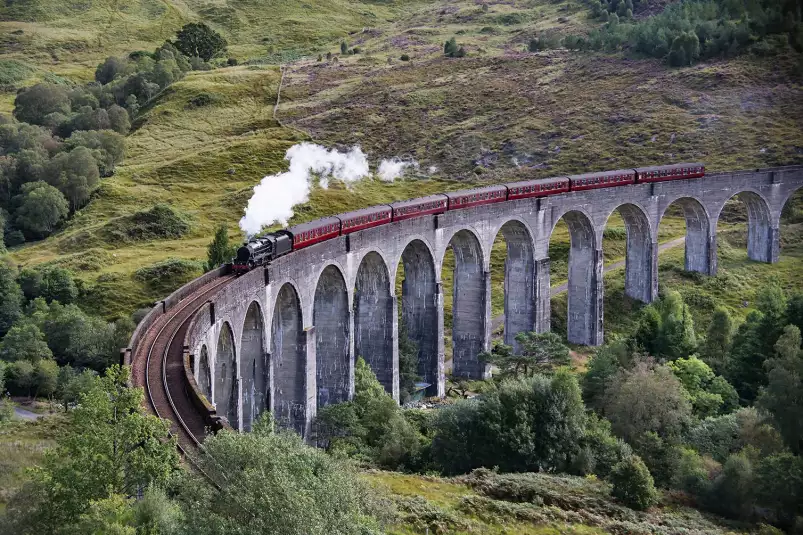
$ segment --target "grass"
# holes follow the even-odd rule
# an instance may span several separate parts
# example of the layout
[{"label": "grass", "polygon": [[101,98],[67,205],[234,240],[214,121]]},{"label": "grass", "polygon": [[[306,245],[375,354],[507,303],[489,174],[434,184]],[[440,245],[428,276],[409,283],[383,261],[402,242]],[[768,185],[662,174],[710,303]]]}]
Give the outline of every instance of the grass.
[{"label": "grass", "polygon": [[41,461],[44,451],[55,444],[55,439],[63,432],[66,420],[61,413],[44,417],[36,421],[28,422],[17,420],[4,424],[0,424],[0,512],[4,509],[9,497],[25,482],[25,469],[34,466]]},{"label": "grass", "polygon": [[[397,523],[387,531],[392,534],[457,533],[484,533],[518,535],[629,533],[738,533],[740,527],[676,503],[665,497],[662,504],[645,513],[638,513],[616,503],[610,496],[610,486],[593,478],[536,474],[467,476],[455,478],[443,478],[374,471],[364,474],[368,481],[387,492],[399,510]],[[508,492],[510,481],[519,492],[526,487],[533,493],[533,499],[523,501]]]}]

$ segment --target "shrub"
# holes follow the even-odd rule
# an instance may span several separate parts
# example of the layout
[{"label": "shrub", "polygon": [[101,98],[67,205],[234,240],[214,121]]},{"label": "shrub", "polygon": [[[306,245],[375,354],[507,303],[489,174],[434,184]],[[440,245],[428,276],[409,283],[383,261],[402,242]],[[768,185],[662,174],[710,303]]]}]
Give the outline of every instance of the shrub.
[{"label": "shrub", "polygon": [[658,502],[658,493],[654,486],[653,480],[646,466],[638,456],[634,455],[619,463],[613,468],[610,479],[613,486],[612,495],[624,504],[636,510],[645,510]]},{"label": "shrub", "polygon": [[138,212],[109,221],[103,228],[107,241],[112,244],[119,243],[128,243],[164,239],[175,239],[186,235],[191,227],[185,216],[167,204],[158,204],[148,210]]},{"label": "shrub", "polygon": [[210,28],[205,23],[189,23],[184,26],[178,31],[176,39],[173,44],[181,53],[190,58],[197,57],[207,62],[226,48],[227,44],[226,40],[218,33]]},{"label": "shrub", "polygon": [[43,124],[44,118],[51,113],[60,113],[67,116],[70,112],[70,102],[67,90],[62,86],[44,83],[34,85],[18,94],[14,103],[14,115],[19,121],[34,124]]},{"label": "shrub", "polygon": [[403,54],[400,56],[400,60],[403,61],[408,61],[410,60],[410,56],[407,54]]},{"label": "shrub", "polygon": [[42,181],[24,184],[19,195],[14,198],[13,202],[16,207],[14,223],[24,234],[26,239],[47,237],[69,214],[69,206],[68,202],[59,190]]},{"label": "shrub", "polygon": [[160,294],[165,295],[170,293],[184,284],[199,276],[203,271],[203,265],[199,262],[172,258],[149,266],[138,269],[134,274],[134,279],[146,285],[153,291]]}]

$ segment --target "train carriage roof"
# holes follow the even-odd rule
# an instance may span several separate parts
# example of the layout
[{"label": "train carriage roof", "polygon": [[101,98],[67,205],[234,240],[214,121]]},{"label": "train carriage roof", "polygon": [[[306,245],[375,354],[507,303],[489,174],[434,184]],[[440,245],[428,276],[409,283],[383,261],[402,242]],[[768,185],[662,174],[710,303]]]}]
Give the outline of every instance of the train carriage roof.
[{"label": "train carriage roof", "polygon": [[548,184],[552,184],[557,182],[566,181],[570,179],[564,175],[560,177],[555,177],[540,179],[536,179],[518,182],[510,183],[506,183],[505,186],[509,188],[517,188],[540,185]]},{"label": "train carriage roof", "polygon": [[506,192],[507,188],[503,185],[493,185],[484,187],[462,190],[450,192],[445,193],[446,196],[451,199],[468,195],[495,192],[499,191]]},{"label": "train carriage roof", "polygon": [[439,202],[443,202],[447,200],[446,195],[438,194],[424,197],[400,201],[395,202],[391,203],[391,207],[395,210],[396,209],[404,208],[418,205],[423,203],[441,201]]},{"label": "train carriage roof", "polygon": [[343,221],[349,220],[353,218],[358,217],[379,213],[391,211],[391,205],[377,205],[354,211],[340,214],[339,213],[336,217]]},{"label": "train carriage roof", "polygon": [[587,173],[576,175],[571,175],[568,177],[572,180],[592,178],[600,177],[615,176],[626,174],[634,175],[636,170],[632,169],[624,169],[609,171],[603,171],[597,172]]},{"label": "train carriage roof", "polygon": [[705,167],[704,163],[698,162],[692,162],[690,163],[682,163],[667,165],[655,166],[641,167],[636,169],[640,174],[641,172],[658,171],[664,169],[670,169],[692,167]]},{"label": "train carriage roof", "polygon": [[288,231],[294,234],[302,233],[308,231],[313,230],[332,224],[340,225],[340,219],[333,216],[315,220],[290,227],[286,229]]}]

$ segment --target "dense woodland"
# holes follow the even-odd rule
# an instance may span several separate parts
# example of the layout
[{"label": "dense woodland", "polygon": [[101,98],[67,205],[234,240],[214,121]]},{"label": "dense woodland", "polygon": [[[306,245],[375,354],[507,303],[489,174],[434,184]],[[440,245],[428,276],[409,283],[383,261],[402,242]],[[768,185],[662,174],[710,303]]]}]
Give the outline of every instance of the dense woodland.
[{"label": "dense woodland", "polygon": [[[581,523],[618,533],[692,533],[697,525],[654,523],[651,511],[691,506],[736,531],[803,533],[803,296],[769,284],[741,322],[724,307],[717,307],[708,325],[695,325],[687,303],[673,290],[638,311],[633,331],[600,347],[580,370],[572,361],[572,350],[558,334],[521,333],[518,351],[501,343],[480,357],[495,366],[492,381],[449,381],[447,400],[434,410],[400,406],[386,393],[362,358],[356,363],[354,400],[320,409],[309,444],[264,416],[247,435],[224,431],[209,437],[192,461],[199,471],[180,461],[166,423],[144,413],[141,389],[129,388],[129,370],[116,364],[142,311],[109,323],[83,305],[95,290],[58,265],[19,268],[4,258],[0,260],[0,391],[19,398],[41,398],[66,415],[52,447],[11,497],[0,519],[0,534],[190,534],[216,533],[359,534],[382,533],[402,519],[422,533],[473,532],[469,523],[417,499],[391,500],[366,481],[365,474],[377,469],[460,482],[478,493],[459,502],[465,516],[516,519],[536,524]],[[84,86],[51,79],[18,91],[12,116],[0,116],[0,248],[46,238],[83,208],[124,157],[125,137],[158,95],[188,72],[236,62],[224,57],[226,41],[203,24],[188,24],[158,49],[109,58],[96,67],[95,81]],[[600,24],[587,34],[558,36],[542,31],[525,45],[531,53],[563,45],[568,49],[614,51],[662,59],[672,68],[716,58],[750,54],[764,58],[803,50],[803,19],[799,2],[710,0],[669,3],[664,10],[647,0],[588,1],[589,15]],[[188,221],[167,205],[130,215],[129,227],[107,229],[122,242],[153,234],[177,238],[186,235]],[[402,402],[410,398],[417,380],[417,351],[401,324],[400,355]],[[212,269],[233,255],[225,226],[219,226],[203,268]],[[0,399],[0,432],[14,432],[14,403]],[[469,54],[456,37],[444,42],[443,54],[455,62]],[[157,281],[176,265],[167,263],[139,276]],[[340,53],[360,54],[343,41]]]}]

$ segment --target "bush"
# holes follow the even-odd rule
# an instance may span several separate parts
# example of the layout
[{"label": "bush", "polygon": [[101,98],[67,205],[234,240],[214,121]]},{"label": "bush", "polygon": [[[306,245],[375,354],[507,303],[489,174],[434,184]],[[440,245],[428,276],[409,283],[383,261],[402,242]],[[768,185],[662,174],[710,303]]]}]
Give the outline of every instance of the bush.
[{"label": "bush", "polygon": [[213,30],[203,23],[189,23],[184,26],[178,31],[176,39],[173,44],[181,53],[190,58],[197,57],[207,62],[219,53],[225,50],[227,45],[226,41],[220,34]]},{"label": "bush", "polygon": [[69,212],[69,206],[68,202],[59,190],[42,181],[24,184],[19,195],[13,198],[13,202],[16,207],[15,212],[15,224],[24,234],[27,239],[43,238],[49,235],[67,216]]},{"label": "bush", "polygon": [[189,231],[191,227],[185,216],[167,204],[158,204],[148,210],[138,212],[109,221],[103,228],[106,241],[111,244],[137,242],[164,239],[175,239],[185,236]]},{"label": "bush", "polygon": [[199,262],[173,258],[153,264],[153,265],[138,269],[134,274],[134,279],[146,285],[154,292],[163,295],[167,295],[181,286],[199,276],[203,273],[203,265]]},{"label": "bush", "polygon": [[400,56],[400,60],[403,61],[410,61],[410,56],[407,54],[403,54]]},{"label": "bush", "polygon": [[624,504],[636,510],[645,510],[658,502],[658,493],[654,486],[653,480],[646,466],[638,456],[634,455],[619,463],[613,468],[610,479],[613,486],[612,495]]},{"label": "bush", "polygon": [[67,90],[62,86],[44,83],[34,85],[18,94],[14,103],[14,115],[19,121],[34,124],[44,124],[44,118],[51,113],[59,113],[65,115],[70,114],[70,102]]},{"label": "bush", "polygon": [[481,398],[461,401],[439,411],[433,423],[435,434],[432,445],[433,461],[447,474],[465,473],[475,468],[498,466],[503,471],[567,470],[581,450],[581,440],[585,429],[586,419],[578,385],[575,377],[567,372],[560,371],[550,378],[539,374],[529,378],[503,381],[498,390],[485,393]]}]

